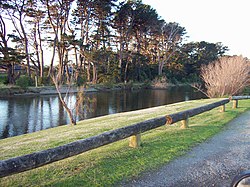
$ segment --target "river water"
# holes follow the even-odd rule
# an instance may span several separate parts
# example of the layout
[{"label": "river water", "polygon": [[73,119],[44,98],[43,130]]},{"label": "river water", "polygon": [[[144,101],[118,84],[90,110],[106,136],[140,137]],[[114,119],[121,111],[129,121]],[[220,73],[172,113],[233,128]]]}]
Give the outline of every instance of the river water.
[{"label": "river water", "polygon": [[[19,135],[29,133],[62,125],[69,124],[69,120],[67,114],[64,110],[56,95],[45,95],[43,96],[24,96],[4,98],[0,98],[0,139]],[[188,100],[204,98],[206,97],[202,94],[195,91],[192,88],[184,86],[186,87],[175,87],[164,90],[139,90],[131,91],[125,90],[102,92],[94,92],[86,93],[86,98],[90,98],[86,101],[82,111],[77,118],[79,120],[87,119],[120,112],[137,110],[157,106],[164,105]],[[70,95],[68,102],[75,103],[76,95]]]}]

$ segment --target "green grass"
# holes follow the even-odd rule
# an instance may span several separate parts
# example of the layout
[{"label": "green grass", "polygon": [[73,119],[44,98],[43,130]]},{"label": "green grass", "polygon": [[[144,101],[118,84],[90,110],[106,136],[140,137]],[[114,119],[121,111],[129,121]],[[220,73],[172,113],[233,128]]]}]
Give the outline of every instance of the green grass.
[{"label": "green grass", "polygon": [[[223,129],[224,125],[237,116],[250,108],[250,100],[243,100],[239,102],[239,109],[231,109],[232,103],[228,103],[225,114],[218,112],[218,108],[191,118],[190,121],[190,128],[186,129],[181,129],[179,123],[172,126],[164,126],[147,132],[142,134],[142,147],[135,149],[129,148],[127,139],[60,161],[26,172],[2,178],[0,181],[0,186],[117,186],[121,181],[130,180],[144,172],[156,169],[175,158],[183,154],[191,148],[199,143],[204,141]],[[0,159],[5,159],[61,145],[79,139],[88,137],[110,130],[160,116],[210,103],[219,99],[207,99],[205,100],[191,101],[169,105],[131,112],[116,114],[92,119],[79,122],[77,126],[63,126],[34,133],[0,140]]]}]

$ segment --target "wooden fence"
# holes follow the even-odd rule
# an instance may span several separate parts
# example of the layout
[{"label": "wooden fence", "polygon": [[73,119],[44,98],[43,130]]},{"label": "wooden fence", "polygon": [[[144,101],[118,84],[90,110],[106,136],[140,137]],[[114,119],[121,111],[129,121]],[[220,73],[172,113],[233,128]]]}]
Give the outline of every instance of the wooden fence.
[{"label": "wooden fence", "polygon": [[233,107],[231,108],[237,108],[238,106],[238,100],[249,99],[250,99],[250,96],[231,96],[233,97],[228,98],[233,101]]},{"label": "wooden fence", "polygon": [[[234,97],[229,99],[223,99],[223,100],[195,108],[172,114],[165,116],[152,119],[121,128],[103,133],[92,137],[80,140],[67,144],[53,148],[9,159],[0,161],[0,177],[4,177],[6,176],[36,168],[50,163],[70,157],[105,145],[124,139],[130,137],[129,146],[133,147],[137,147],[140,145],[140,141],[141,133],[151,130],[164,125],[170,125],[179,121],[183,122],[183,127],[186,128],[188,127],[188,118],[205,112],[221,106],[221,112],[225,112],[225,104],[231,100],[246,99],[245,97]],[[247,99],[250,99],[249,95]]]}]

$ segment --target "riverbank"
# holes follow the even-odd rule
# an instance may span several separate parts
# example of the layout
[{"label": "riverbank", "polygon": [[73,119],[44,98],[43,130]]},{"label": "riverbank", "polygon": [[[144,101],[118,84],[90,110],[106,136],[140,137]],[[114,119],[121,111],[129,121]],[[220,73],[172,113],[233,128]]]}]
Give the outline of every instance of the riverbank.
[{"label": "riverbank", "polygon": [[[0,186],[35,186],[39,183],[39,186],[110,186],[115,185],[124,180],[129,180],[140,175],[144,172],[155,169],[181,155],[198,143],[202,142],[222,130],[224,125],[243,112],[250,109],[250,100],[243,100],[239,102],[239,109],[231,109],[232,103],[227,104],[225,113],[219,113],[218,108],[194,117],[190,119],[190,128],[186,129],[181,129],[179,123],[172,126],[165,126],[142,134],[142,147],[138,149],[129,148],[127,139],[85,153],[26,172],[1,179]],[[217,99],[200,100],[190,101],[152,108],[130,112],[115,114],[82,121],[75,126],[63,126],[11,138],[4,139],[0,141],[0,159],[5,159],[54,147],[80,139],[89,137],[107,131],[149,119],[180,111],[210,103],[219,100]]]},{"label": "riverbank", "polygon": [[[55,87],[51,86],[45,86],[43,87],[31,87],[25,88],[15,87],[11,87],[1,88],[0,91],[0,97],[5,97],[18,96],[22,95],[23,96],[42,95],[53,95],[57,94]],[[72,87],[69,91],[67,87],[62,87],[61,89],[61,93],[64,94],[68,92],[71,93],[77,93],[79,90],[80,89],[76,87]],[[88,88],[84,91],[89,92],[93,92],[98,91],[94,88]]]},{"label": "riverbank", "polygon": [[[146,89],[144,88],[151,89],[167,89],[172,87],[181,86],[186,86],[189,84],[179,84],[177,85],[173,84],[169,84],[165,87],[161,87],[153,86],[148,83],[126,83],[128,84],[122,83],[118,83],[120,84],[91,84],[87,86],[84,90],[86,92],[108,91],[117,90],[129,90]],[[58,93],[57,92],[54,86],[31,87],[23,88],[15,86],[5,86],[0,88],[0,97],[5,97],[22,96],[26,96],[47,95],[55,95]],[[80,89],[79,87],[71,87],[68,91],[68,87],[62,85],[61,89],[61,93],[64,94],[68,92],[69,93],[78,93]]]},{"label": "riverbank", "polygon": [[[23,88],[15,86],[7,86],[0,88],[0,97],[20,96],[20,95],[24,96],[35,95],[53,95],[57,94],[56,88],[53,86],[32,87]],[[129,85],[131,84],[126,85],[122,84],[112,85],[108,86],[99,84],[100,85],[91,85],[85,88],[84,91],[87,92],[105,91],[109,90],[128,89],[136,89],[143,88],[147,87],[142,83],[141,84],[137,83],[139,84]],[[79,92],[80,88],[74,86],[69,89],[68,88],[67,86],[62,86],[60,90],[62,94],[69,93],[75,93]]]}]

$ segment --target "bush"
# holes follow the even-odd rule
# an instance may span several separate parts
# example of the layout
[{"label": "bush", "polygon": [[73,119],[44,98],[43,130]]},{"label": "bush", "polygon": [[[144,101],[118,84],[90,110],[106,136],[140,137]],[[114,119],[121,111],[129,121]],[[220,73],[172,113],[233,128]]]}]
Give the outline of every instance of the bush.
[{"label": "bush", "polygon": [[86,85],[87,79],[85,76],[78,76],[76,83],[77,83],[77,86],[83,86],[85,83]]},{"label": "bush", "polygon": [[16,85],[22,88],[26,88],[32,85],[31,82],[30,78],[28,76],[22,75],[18,80],[17,78]]},{"label": "bush", "polygon": [[249,61],[241,56],[234,56],[232,57],[223,57],[206,66],[202,66],[201,71],[201,77],[205,84],[206,92],[207,96],[211,98],[212,97],[217,97],[230,96],[238,94],[249,84],[250,66],[250,65]]},{"label": "bush", "polygon": [[6,74],[1,74],[0,77],[0,85],[3,84],[7,84],[8,83],[8,79]]},{"label": "bush", "polygon": [[166,76],[160,76],[162,77],[158,77],[153,80],[151,85],[153,86],[151,87],[160,88],[166,88],[168,86],[168,82]]}]

